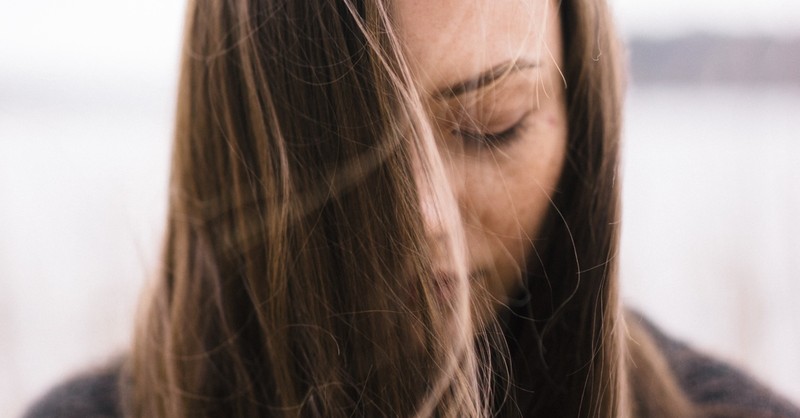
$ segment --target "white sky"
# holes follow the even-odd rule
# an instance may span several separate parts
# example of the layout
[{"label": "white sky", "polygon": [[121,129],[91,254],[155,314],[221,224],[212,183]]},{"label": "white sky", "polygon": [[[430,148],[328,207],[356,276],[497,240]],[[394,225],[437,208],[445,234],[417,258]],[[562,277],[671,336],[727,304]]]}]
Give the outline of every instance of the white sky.
[{"label": "white sky", "polygon": [[161,79],[165,74],[171,76],[176,71],[183,16],[184,1],[168,0],[43,0],[39,1],[7,1],[0,16],[0,76],[23,76],[27,78],[79,76],[83,79],[117,77],[121,79]]},{"label": "white sky", "polygon": [[[184,5],[184,0],[42,0],[38,1],[6,1],[0,16],[0,79],[12,77],[55,78],[76,76],[91,80],[118,77],[125,79],[158,79],[175,74]],[[660,37],[700,30],[737,34],[746,33],[763,33],[779,36],[800,35],[800,0],[761,0],[757,1],[727,0],[672,0],[664,1],[630,0],[610,0],[623,34]]]},{"label": "white sky", "polygon": [[638,0],[610,0],[619,24],[626,35],[638,35],[654,37],[661,37],[696,31],[718,32],[732,34],[751,34],[755,33],[779,36],[800,36],[800,0],[672,0],[660,1]]}]

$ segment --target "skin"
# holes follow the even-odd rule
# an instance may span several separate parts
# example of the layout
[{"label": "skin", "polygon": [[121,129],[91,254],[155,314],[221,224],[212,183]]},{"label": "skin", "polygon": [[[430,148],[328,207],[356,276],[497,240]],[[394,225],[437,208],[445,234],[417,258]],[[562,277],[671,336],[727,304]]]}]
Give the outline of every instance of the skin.
[{"label": "skin", "polygon": [[[534,244],[547,212],[564,163],[567,135],[564,83],[561,76],[562,48],[559,17],[555,2],[547,0],[397,0],[392,11],[411,67],[412,75],[417,82],[429,109],[434,128],[436,147],[441,158],[450,190],[457,204],[463,237],[465,260],[474,285],[489,292],[497,308],[519,292],[527,260],[534,260]],[[423,191],[421,197],[427,232],[433,242],[448,242],[452,230],[435,211],[425,209],[434,194]],[[514,62],[519,63],[504,76],[479,88],[458,94],[449,94],[448,87],[473,79],[493,68],[508,68]],[[513,128],[515,135],[510,139],[504,136],[487,142],[481,134],[505,132]]]}]

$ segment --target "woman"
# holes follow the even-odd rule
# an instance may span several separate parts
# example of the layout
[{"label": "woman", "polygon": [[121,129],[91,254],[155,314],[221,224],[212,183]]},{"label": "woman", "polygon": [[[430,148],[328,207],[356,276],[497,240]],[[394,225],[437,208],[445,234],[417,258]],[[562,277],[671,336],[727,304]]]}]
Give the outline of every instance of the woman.
[{"label": "woman", "polygon": [[29,415],[46,417],[50,408],[78,416],[188,417],[267,416],[504,416],[581,417],[800,416],[799,411],[735,371],[670,340],[636,314],[623,312],[618,300],[616,257],[619,227],[617,175],[622,92],[619,50],[604,1],[331,0],[224,2],[197,0],[189,6],[178,104],[168,224],[160,278],[150,292],[131,353],[108,371],[69,382],[36,406]]}]

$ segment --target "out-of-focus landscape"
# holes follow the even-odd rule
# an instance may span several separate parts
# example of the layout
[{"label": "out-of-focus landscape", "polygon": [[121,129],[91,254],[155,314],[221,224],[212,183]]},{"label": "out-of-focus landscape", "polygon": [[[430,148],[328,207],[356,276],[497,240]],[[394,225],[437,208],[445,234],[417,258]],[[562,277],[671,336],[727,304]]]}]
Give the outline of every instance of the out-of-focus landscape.
[{"label": "out-of-focus landscape", "polygon": [[[717,356],[733,362],[800,404],[800,309],[795,299],[800,291],[800,33],[799,7],[779,0],[765,2],[741,16],[728,9],[747,6],[727,2],[706,21],[702,14],[718,10],[704,2],[691,3],[696,14],[682,16],[673,1],[660,21],[656,4],[617,0],[614,4],[628,48],[630,62],[624,136],[622,246],[620,256],[624,301],[653,319],[671,334]],[[51,2],[21,4],[0,15],[0,170],[0,416],[18,416],[29,402],[58,380],[124,351],[131,335],[138,291],[156,268],[166,200],[166,184],[183,3],[170,1],[110,2],[93,1]],[[718,22],[727,16],[731,25]]]},{"label": "out-of-focus landscape", "polygon": [[800,86],[800,37],[792,38],[774,38],[763,35],[737,36],[727,36],[705,33],[693,33],[684,36],[666,39],[633,38],[628,43],[630,58],[630,70],[635,85],[666,84],[690,84],[702,86],[713,85],[779,85]]}]

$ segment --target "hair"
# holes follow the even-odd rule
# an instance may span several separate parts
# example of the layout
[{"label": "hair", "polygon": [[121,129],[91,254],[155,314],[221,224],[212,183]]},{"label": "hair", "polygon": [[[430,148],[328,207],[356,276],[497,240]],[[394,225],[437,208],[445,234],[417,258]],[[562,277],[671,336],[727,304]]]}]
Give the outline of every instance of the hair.
[{"label": "hair", "polygon": [[[495,415],[615,417],[630,416],[690,416],[689,406],[645,332],[626,325],[617,295],[616,256],[619,227],[618,163],[622,90],[619,47],[603,0],[561,1],[569,132],[567,158],[534,265],[525,278],[532,297],[507,344],[496,338],[498,327],[491,324],[478,333],[465,292],[444,307],[434,295],[430,251],[422,226],[418,196],[421,183],[437,188],[440,164],[430,142],[431,132],[384,0],[222,1],[194,0],[188,6],[178,99],[167,224],[160,274],[145,302],[125,376],[132,386],[124,401],[128,417],[304,416],[431,416],[474,417]],[[448,212],[447,192],[439,190],[436,201],[442,212]]]}]

